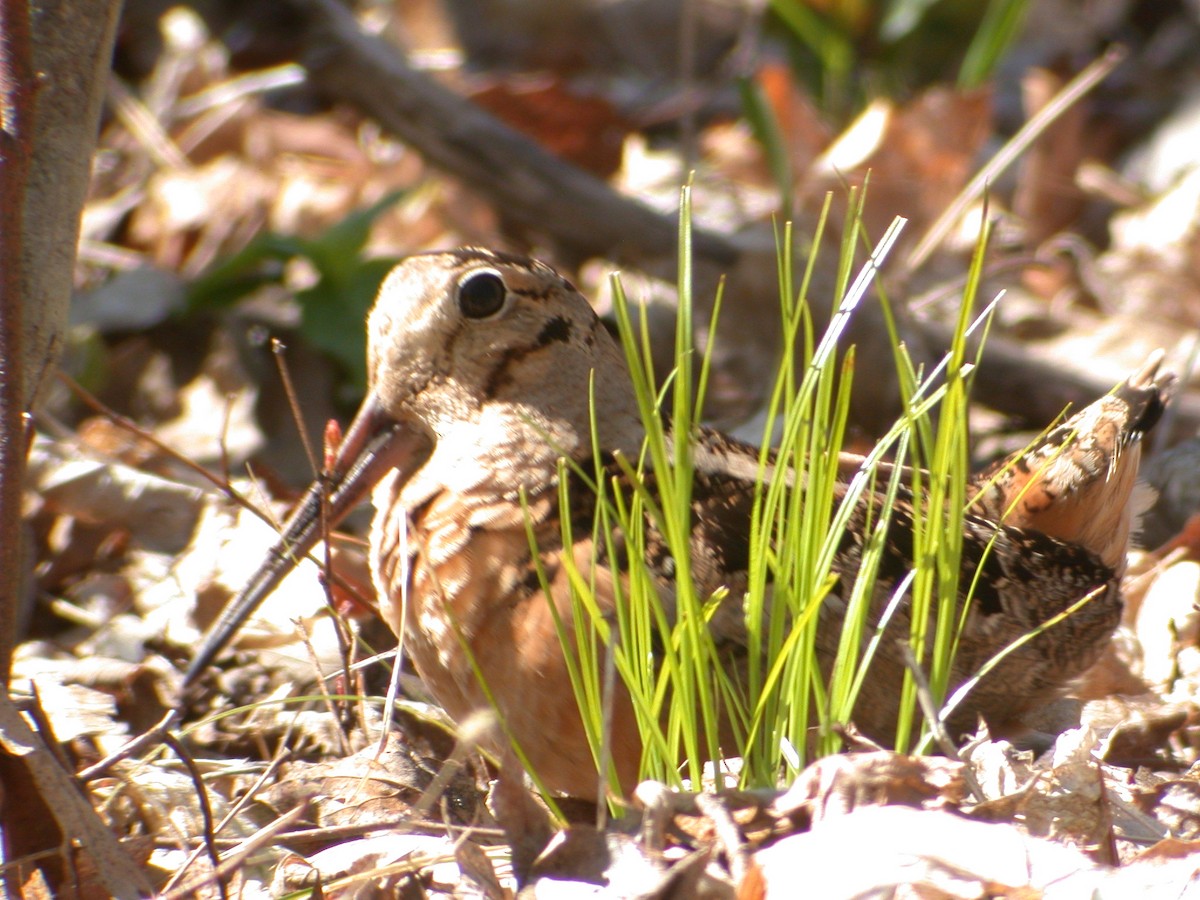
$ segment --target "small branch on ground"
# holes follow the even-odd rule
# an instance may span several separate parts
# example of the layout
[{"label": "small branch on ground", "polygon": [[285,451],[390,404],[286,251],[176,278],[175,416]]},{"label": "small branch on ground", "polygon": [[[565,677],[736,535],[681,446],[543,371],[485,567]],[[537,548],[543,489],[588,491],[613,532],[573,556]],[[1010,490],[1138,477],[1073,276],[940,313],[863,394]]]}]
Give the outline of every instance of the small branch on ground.
[{"label": "small branch on ground", "polygon": [[[409,66],[395,46],[362,31],[350,10],[332,0],[289,0],[307,27],[302,43],[301,60],[314,87],[329,98],[360,109],[419,152],[434,165],[458,177],[489,200],[506,222],[559,248],[566,261],[575,263],[598,256],[651,271],[671,262],[663,272],[673,274],[677,237],[676,220],[614,190],[604,181],[556,157],[529,138],[519,134],[469,100]],[[727,268],[737,260],[740,251],[723,236],[697,230],[694,234],[695,255]]]}]

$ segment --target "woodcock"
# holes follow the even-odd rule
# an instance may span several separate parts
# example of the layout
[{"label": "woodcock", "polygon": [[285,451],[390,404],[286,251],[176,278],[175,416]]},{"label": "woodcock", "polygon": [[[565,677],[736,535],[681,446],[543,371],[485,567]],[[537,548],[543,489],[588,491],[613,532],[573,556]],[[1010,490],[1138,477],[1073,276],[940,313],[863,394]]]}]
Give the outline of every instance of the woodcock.
[{"label": "woodcock", "polygon": [[[322,501],[334,523],[372,491],[375,515],[370,535],[371,563],[383,617],[398,635],[432,694],[456,720],[490,706],[470,664],[472,654],[509,729],[548,788],[582,796],[594,793],[596,768],[580,722],[553,616],[537,572],[540,561],[554,607],[569,622],[572,610],[562,556],[569,552],[584,572],[593,564],[593,499],[575,485],[568,510],[559,508],[558,458],[568,455],[593,472],[590,404],[594,396],[600,452],[638,457],[644,433],[622,351],[583,297],[550,267],[523,258],[470,248],[410,257],[388,274],[368,321],[369,390],[328,471],[308,491],[269,560],[213,627],[187,675],[191,684],[297,559],[317,542]],[[964,525],[964,586],[979,568],[951,680],[958,685],[1014,640],[1091,594],[1081,608],[1011,654],[979,683],[949,722],[952,731],[972,731],[980,716],[997,727],[1052,699],[1099,656],[1120,617],[1119,583],[1134,513],[1131,500],[1140,454],[1138,439],[1160,414],[1171,378],[1158,375],[1159,353],[1118,388],[1051,432],[1034,448],[972,482],[975,504]],[[723,588],[740,611],[758,450],[704,429],[696,442],[691,569],[701,597]],[[853,717],[862,732],[886,742],[894,726],[902,663],[892,640],[883,640]],[[876,616],[911,565],[911,519],[901,507],[894,515],[874,603]],[[634,785],[641,751],[627,697],[615,703],[611,753],[622,786]],[[882,498],[862,499],[834,567],[848,585],[858,568],[863,523]],[[827,665],[837,645],[842,600],[836,586],[823,603],[817,651]],[[746,639],[737,615],[716,615],[711,624],[724,647]],[[614,574],[601,553],[595,574],[600,601],[612,607]],[[671,596],[673,563],[650,551],[663,597]],[[562,547],[560,515],[577,518],[575,547]],[[889,627],[906,636],[910,627],[903,610]],[[536,535],[539,561],[531,554],[527,516]],[[652,528],[647,543],[663,548]]]}]

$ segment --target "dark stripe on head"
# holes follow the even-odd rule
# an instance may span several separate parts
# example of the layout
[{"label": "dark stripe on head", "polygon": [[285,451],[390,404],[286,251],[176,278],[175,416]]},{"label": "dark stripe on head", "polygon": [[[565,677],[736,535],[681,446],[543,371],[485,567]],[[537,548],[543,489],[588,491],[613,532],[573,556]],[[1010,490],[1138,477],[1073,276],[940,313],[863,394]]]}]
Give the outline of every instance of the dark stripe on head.
[{"label": "dark stripe on head", "polygon": [[476,247],[461,247],[443,251],[435,251],[421,255],[451,255],[463,263],[473,262],[492,263],[499,263],[532,269],[538,269],[542,268],[536,261],[526,256]]},{"label": "dark stripe on head", "polygon": [[553,342],[566,342],[570,340],[572,332],[571,322],[562,316],[556,316],[547,321],[539,333],[535,341],[535,349],[545,346]]},{"label": "dark stripe on head", "polygon": [[571,323],[563,317],[554,317],[547,322],[531,344],[512,348],[500,356],[485,381],[484,388],[484,397],[495,398],[500,391],[511,383],[511,368],[532,354],[541,350],[555,342],[568,342],[571,336]]}]

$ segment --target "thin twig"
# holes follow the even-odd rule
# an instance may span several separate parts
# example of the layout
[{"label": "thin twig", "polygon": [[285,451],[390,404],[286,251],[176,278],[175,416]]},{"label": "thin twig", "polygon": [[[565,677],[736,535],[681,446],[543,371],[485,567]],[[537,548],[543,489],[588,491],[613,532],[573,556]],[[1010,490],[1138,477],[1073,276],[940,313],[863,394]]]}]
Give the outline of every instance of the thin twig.
[{"label": "thin twig", "polygon": [[[277,519],[266,512],[237,490],[228,482],[187,457],[132,420],[109,407],[60,370],[57,377],[81,402],[122,429],[149,443],[161,452],[214,486],[222,495],[271,526],[278,532],[281,526]],[[367,608],[372,606],[371,599],[363,596],[349,581],[331,572],[335,584],[360,601]],[[321,563],[311,552],[304,557],[320,567]]]},{"label": "thin twig", "polygon": [[277,819],[240,844],[214,871],[174,889],[159,895],[160,900],[183,900],[202,893],[202,889],[215,882],[221,881],[243,863],[245,859],[261,847],[272,844],[293,824],[304,816],[308,808],[308,803],[302,803]]},{"label": "thin twig", "polygon": [[293,421],[297,428],[303,449],[314,477],[318,475],[322,470],[318,465],[305,425],[303,415],[284,356],[286,346],[277,338],[271,338],[270,347],[292,415]]},{"label": "thin twig", "polygon": [[225,400],[219,442],[220,472],[222,480],[228,484],[231,478],[227,440],[234,396],[233,394],[227,394]]},{"label": "thin twig", "polygon": [[[351,675],[353,634],[339,612],[332,592],[333,574],[330,503],[331,499],[330,489],[331,481],[327,474],[331,471],[343,438],[340,427],[333,419],[325,425],[322,467],[318,476],[322,482],[323,489],[321,493],[320,518],[321,539],[324,547],[322,584],[334,631],[338,644],[347,691],[353,682]],[[306,443],[306,451],[312,459],[312,453]],[[299,416],[299,409],[297,405],[294,412]],[[335,722],[339,720],[335,714]]]},{"label": "thin twig", "polygon": [[216,846],[213,816],[206,785],[194,759],[178,737],[168,731],[163,733],[163,742],[170,746],[187,769],[195,786],[203,824],[203,841],[211,861],[218,886],[223,900],[228,899],[228,887],[226,882],[225,873],[221,872],[219,855]]},{"label": "thin twig", "polygon": [[464,768],[467,756],[475,750],[491,728],[491,713],[478,713],[469,717],[459,726],[453,750],[411,809],[413,816],[418,817],[424,815],[444,792],[454,777]]},{"label": "thin twig", "polygon": [[[171,891],[202,852],[221,846],[222,842],[217,836],[254,798],[258,793],[275,775],[285,756],[287,746],[301,712],[297,711],[290,721],[277,750],[268,766],[261,774],[247,792],[240,796],[213,830],[213,840],[195,848],[162,888],[163,894]],[[235,846],[241,842],[240,838],[229,843]]]},{"label": "thin twig", "polygon": [[918,702],[941,751],[950,759],[965,763],[962,772],[964,780],[977,802],[983,802],[985,795],[972,769],[962,758],[957,747],[951,739],[941,718],[928,680],[910,645],[905,641],[901,640],[897,642],[905,664],[915,682]]},{"label": "thin twig", "polygon": [[166,732],[177,725],[182,717],[178,710],[172,709],[156,724],[146,731],[131,740],[103,759],[77,773],[76,778],[83,783],[105,776],[114,765],[139,753],[145,748],[153,744],[162,743]]},{"label": "thin twig", "polygon": [[916,697],[933,735],[941,750],[948,757],[955,760],[959,759],[957,747],[951,739],[940,716],[929,681],[907,640],[897,640],[896,643],[904,662],[912,677],[916,688]]},{"label": "thin twig", "polygon": [[[309,635],[300,623],[296,622],[296,629],[314,670],[316,687],[333,721],[337,726],[336,731],[342,756],[347,756],[352,752],[346,736],[340,723],[342,717],[322,674],[320,662]],[[347,679],[346,690],[350,689],[350,683]]]}]

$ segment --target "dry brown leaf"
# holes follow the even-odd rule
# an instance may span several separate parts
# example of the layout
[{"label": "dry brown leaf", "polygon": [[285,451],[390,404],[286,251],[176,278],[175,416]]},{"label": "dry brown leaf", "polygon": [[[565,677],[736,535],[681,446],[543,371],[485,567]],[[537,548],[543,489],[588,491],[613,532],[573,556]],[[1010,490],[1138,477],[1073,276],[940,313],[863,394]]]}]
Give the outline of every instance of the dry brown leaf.
[{"label": "dry brown leaf", "polygon": [[[1079,851],[1028,834],[1014,825],[974,822],[948,812],[893,806],[861,808],[847,815],[827,819],[806,833],[793,835],[754,853],[767,887],[767,897],[791,897],[800,885],[806,895],[835,900],[876,896],[959,898],[974,900],[979,897],[1060,898],[1086,897],[1122,874],[1096,865]],[[1135,878],[1120,883],[1132,888]]]},{"label": "dry brown leaf", "polygon": [[817,760],[799,775],[788,790],[774,803],[773,812],[782,817],[807,819],[813,823],[847,814],[861,807],[892,804],[931,809],[953,807],[964,801],[966,789],[962,776],[963,763],[934,757],[913,757],[886,751],[836,755]]},{"label": "dry brown leaf", "polygon": [[1197,710],[1194,705],[1165,703],[1155,695],[1145,709],[1140,709],[1125,716],[1113,729],[1105,740],[1101,755],[1106,763],[1128,767],[1162,765],[1172,752],[1171,740],[1188,722],[1196,717]]},{"label": "dry brown leaf", "polygon": [[1031,835],[1052,838],[1061,843],[1075,847],[1102,862],[1114,862],[1112,825],[1105,798],[1104,775],[1095,756],[1097,740],[1094,731],[1084,728],[1061,735],[1055,745],[1052,768],[1026,794],[1016,810],[1020,820]]},{"label": "dry brown leaf", "polygon": [[[1085,197],[1076,185],[1076,170],[1086,157],[1104,156],[1104,148],[1097,145],[1097,134],[1085,132],[1089,111],[1085,105],[1076,104],[1065,111],[1046,129],[1022,159],[1013,201],[1014,212],[1023,218],[1026,246],[1038,246],[1046,239],[1074,223],[1080,212]],[[1062,88],[1067,79],[1050,70],[1035,68],[1026,73],[1022,81],[1026,118],[1030,118],[1043,108]],[[1050,292],[1041,295],[1050,300],[1058,290],[1052,288]]]},{"label": "dry brown leaf", "polygon": [[[991,97],[989,90],[965,92],[934,86],[903,106],[889,109],[874,145],[861,154],[853,172],[840,165],[822,175],[822,183],[832,187],[841,177],[860,185],[869,169],[871,201],[863,214],[869,234],[882,234],[895,215],[903,215],[911,221],[905,233],[915,238],[942,213],[971,176],[977,153],[990,133]],[[814,184],[809,186],[809,196],[821,197]]]},{"label": "dry brown leaf", "polygon": [[507,894],[497,875],[493,862],[476,842],[468,839],[459,841],[454,848],[456,861],[464,877],[478,886],[485,900],[506,900]]},{"label": "dry brown leaf", "polygon": [[[277,810],[290,808],[302,800],[312,800],[317,823],[323,825],[362,825],[400,821],[410,814],[412,807],[430,785],[445,759],[449,757],[453,739],[441,729],[410,715],[400,715],[396,728],[389,732],[382,752],[374,741],[349,757],[316,763],[297,762],[286,766],[283,779],[263,792],[263,800]],[[480,824],[484,812],[481,794],[476,788],[469,771],[453,778],[445,793],[445,803],[436,808],[444,811],[454,823],[461,825]],[[430,743],[431,737],[439,749],[435,751]]]},{"label": "dry brown leaf", "polygon": [[38,437],[31,452],[28,467],[30,488],[36,491],[48,510],[60,516],[70,516],[80,521],[127,529],[136,541],[146,548],[166,553],[178,552],[191,538],[204,502],[204,490],[165,479],[124,466],[80,457],[77,448]]},{"label": "dry brown leaf", "polygon": [[522,76],[494,81],[471,92],[471,100],[519,131],[527,135],[558,156],[602,178],[610,177],[620,168],[625,137],[632,131],[631,125],[608,100],[596,95],[586,96],[574,90],[563,80],[549,76]]}]

